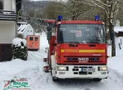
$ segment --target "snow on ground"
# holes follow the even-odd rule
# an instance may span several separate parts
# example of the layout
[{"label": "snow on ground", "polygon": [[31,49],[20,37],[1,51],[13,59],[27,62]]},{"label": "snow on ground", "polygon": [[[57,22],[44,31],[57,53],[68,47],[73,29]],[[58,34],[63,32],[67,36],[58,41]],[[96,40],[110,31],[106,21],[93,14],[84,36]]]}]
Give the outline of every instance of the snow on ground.
[{"label": "snow on ground", "polygon": [[118,54],[117,57],[111,58],[109,58],[109,65],[108,63],[109,69],[109,78],[98,83],[86,80],[64,80],[56,83],[52,81],[52,79],[50,73],[47,73],[43,72],[43,66],[46,64],[43,62],[43,58],[48,56],[47,55],[45,48],[46,48],[48,47],[48,43],[46,38],[46,34],[44,33],[42,33],[41,36],[41,41],[40,50],[38,51],[29,51],[29,54],[28,61],[23,61],[18,59],[7,62],[1,62],[0,65],[0,90],[2,90],[3,84],[5,80],[11,80],[16,77],[17,78],[26,78],[28,81],[30,85],[31,90],[123,90],[123,75],[119,72],[122,72],[123,64],[122,58],[123,52],[123,48],[122,50],[118,50]]},{"label": "snow on ground", "polygon": [[[42,70],[43,66],[42,62],[43,58],[47,56],[47,54],[45,52],[45,48],[48,47],[48,43],[46,41],[46,37],[44,33],[43,32],[41,39],[40,39],[42,43],[41,43],[40,47],[42,48],[38,51],[29,51],[29,53],[28,60],[26,61],[22,61],[24,60],[17,59],[7,62],[1,62],[0,65],[0,84],[3,85],[1,84],[6,80],[10,80],[16,77],[17,78],[27,78],[28,80],[33,80],[30,78],[37,77],[41,77],[41,72],[43,72]],[[33,85],[29,85],[32,86],[36,86],[36,83],[34,82]],[[1,87],[0,85],[0,90],[2,90],[1,88],[2,86]],[[38,90],[39,90],[41,89],[36,89]],[[35,90],[35,89],[31,89],[34,90]],[[32,81],[30,81],[32,82],[34,81]]]},{"label": "snow on ground", "polygon": [[110,57],[109,59],[109,63],[108,63],[110,68],[111,68],[117,72],[118,73],[122,75],[123,77],[123,37],[118,37],[120,38],[116,38],[115,42],[116,40],[116,57]]}]

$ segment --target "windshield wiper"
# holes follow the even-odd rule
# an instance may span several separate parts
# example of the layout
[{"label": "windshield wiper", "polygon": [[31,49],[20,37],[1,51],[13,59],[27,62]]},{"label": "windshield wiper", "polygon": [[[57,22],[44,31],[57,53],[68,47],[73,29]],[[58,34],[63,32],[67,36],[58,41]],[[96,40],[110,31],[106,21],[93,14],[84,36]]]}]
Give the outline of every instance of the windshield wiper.
[{"label": "windshield wiper", "polygon": [[89,43],[101,43],[97,41],[93,41],[91,42],[86,42]]},{"label": "windshield wiper", "polygon": [[69,43],[75,43],[80,44],[80,42],[66,42]]}]

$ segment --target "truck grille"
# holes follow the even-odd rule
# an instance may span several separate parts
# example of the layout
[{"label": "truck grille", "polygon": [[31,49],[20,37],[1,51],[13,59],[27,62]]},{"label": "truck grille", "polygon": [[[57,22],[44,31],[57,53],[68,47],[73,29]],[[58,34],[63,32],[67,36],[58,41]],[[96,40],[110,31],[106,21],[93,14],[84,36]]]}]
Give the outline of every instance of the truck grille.
[{"label": "truck grille", "polygon": [[78,75],[82,75],[93,74],[94,71],[95,73],[95,69],[90,66],[91,67],[79,66],[81,67],[76,66],[72,69],[73,73],[73,74]]},{"label": "truck grille", "polygon": [[78,62],[82,61],[91,62],[100,62],[100,57],[66,57],[68,63],[69,62]]}]

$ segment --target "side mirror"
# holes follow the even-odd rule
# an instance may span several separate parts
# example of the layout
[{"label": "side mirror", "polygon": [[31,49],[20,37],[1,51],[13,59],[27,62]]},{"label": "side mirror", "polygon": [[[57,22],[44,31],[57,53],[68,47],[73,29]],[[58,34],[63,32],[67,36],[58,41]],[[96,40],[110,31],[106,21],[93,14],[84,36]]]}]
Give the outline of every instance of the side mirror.
[{"label": "side mirror", "polygon": [[58,44],[56,43],[52,44],[55,46]]}]

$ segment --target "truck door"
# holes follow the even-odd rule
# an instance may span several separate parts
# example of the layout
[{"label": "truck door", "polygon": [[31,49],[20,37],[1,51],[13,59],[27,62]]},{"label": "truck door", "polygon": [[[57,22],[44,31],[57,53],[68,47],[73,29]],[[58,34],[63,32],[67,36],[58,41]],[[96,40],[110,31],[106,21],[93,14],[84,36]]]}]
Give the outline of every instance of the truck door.
[{"label": "truck door", "polygon": [[37,36],[33,38],[34,40],[34,48],[38,50],[39,48],[39,37]]},{"label": "truck door", "polygon": [[28,49],[33,49],[33,42],[34,44],[33,40],[33,36],[28,36],[27,41],[27,45]]}]

